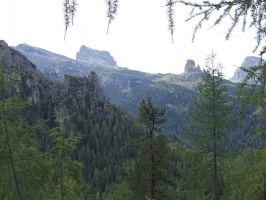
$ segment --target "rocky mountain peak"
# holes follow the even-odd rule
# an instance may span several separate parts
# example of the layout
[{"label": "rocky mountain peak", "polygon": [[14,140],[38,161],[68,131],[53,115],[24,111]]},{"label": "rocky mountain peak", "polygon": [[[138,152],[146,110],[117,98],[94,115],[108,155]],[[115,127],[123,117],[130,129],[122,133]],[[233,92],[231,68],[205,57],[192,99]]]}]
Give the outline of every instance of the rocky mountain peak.
[{"label": "rocky mountain peak", "polygon": [[6,47],[8,47],[8,45],[4,40],[0,40],[0,44],[1,48]]},{"label": "rocky mountain peak", "polygon": [[76,55],[76,60],[79,61],[85,62],[92,65],[106,67],[112,68],[116,68],[117,67],[117,63],[116,62],[112,56],[108,51],[102,51],[93,49],[82,45]]},{"label": "rocky mountain peak", "polygon": [[[244,60],[241,65],[242,68],[246,68],[248,69],[257,65],[261,62],[261,58],[253,56],[246,56]],[[246,75],[246,71],[245,73],[241,68],[237,68],[239,69],[236,69],[233,76],[230,80],[231,81],[236,83],[240,83],[241,82],[245,79]]]},{"label": "rocky mountain peak", "polygon": [[198,64],[197,68],[195,62],[195,61],[191,59],[188,59],[185,66],[184,73],[200,73],[202,72]]},{"label": "rocky mountain peak", "polygon": [[[4,61],[7,66],[11,66],[7,69],[10,71],[13,70],[30,71],[35,70],[36,68],[30,61],[26,59],[26,57],[17,51],[8,46],[8,45],[4,40],[0,40],[0,56],[4,58]],[[12,66],[12,69],[11,67]]]},{"label": "rocky mountain peak", "polygon": [[245,58],[242,64],[241,63],[241,67],[248,68],[253,67],[257,65],[261,62],[261,58],[253,56],[249,56],[245,57]]}]

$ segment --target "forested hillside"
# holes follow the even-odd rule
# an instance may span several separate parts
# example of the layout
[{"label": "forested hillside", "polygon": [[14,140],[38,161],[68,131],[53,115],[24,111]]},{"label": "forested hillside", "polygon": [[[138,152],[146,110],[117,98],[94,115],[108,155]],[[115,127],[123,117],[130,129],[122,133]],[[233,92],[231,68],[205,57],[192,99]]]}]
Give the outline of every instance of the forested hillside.
[{"label": "forested hillside", "polygon": [[[238,96],[236,94],[241,91],[239,86],[223,79],[221,71],[212,64],[208,65],[206,71],[200,73],[202,78],[193,83],[189,82],[182,86],[168,83],[175,80],[170,76],[156,76],[162,81],[148,81],[149,88],[144,87],[139,81],[131,79],[131,90],[128,97],[133,101],[143,100],[130,106],[134,107],[136,117],[131,116],[107,100],[104,93],[108,88],[103,89],[95,72],[91,72],[87,77],[64,76],[64,82],[52,80],[46,77],[24,56],[1,41],[0,46],[1,63],[0,84],[1,97],[0,154],[0,199],[9,200],[37,199],[52,200],[56,199],[99,200],[127,200],[216,199],[237,199],[254,200],[265,199],[265,151],[263,107],[247,106],[242,109],[240,102],[244,93]],[[167,135],[162,131],[171,113],[165,101],[178,102],[180,107],[174,108],[181,118],[171,118],[179,137]],[[193,75],[185,73],[180,76],[185,84]],[[215,63],[213,54],[209,63]],[[109,90],[115,91],[111,83]],[[127,103],[128,99],[122,98]],[[248,84],[247,89],[252,87]],[[118,93],[117,98],[121,98]]]},{"label": "forested hillside", "polygon": [[[68,58],[64,56],[53,53],[43,49],[24,44],[20,44],[15,48],[35,64],[38,70],[48,78],[59,81],[63,81],[64,74],[79,77],[87,76],[91,70],[96,72],[104,94],[110,101],[129,113],[134,116],[138,116],[138,109],[140,101],[145,98],[152,97],[155,105],[165,107],[167,120],[162,126],[165,131],[175,136],[184,142],[188,142],[186,130],[191,126],[190,112],[193,112],[195,101],[198,95],[197,86],[202,77],[203,72],[199,66],[197,66],[194,60],[187,60],[182,74],[151,74],[119,67],[118,68],[112,56],[104,51],[99,51],[83,46],[77,54],[77,60]],[[253,132],[255,131],[258,120],[254,111],[251,107],[242,112],[239,100],[237,98],[240,85],[226,80],[224,80],[229,89],[229,98],[233,105],[234,109],[232,113],[232,125],[229,131],[229,136],[228,145],[235,149],[252,148],[256,146],[259,141],[253,138]],[[260,59],[255,57],[247,57],[241,66],[249,68],[257,64]],[[242,78],[246,75],[238,69],[235,75],[236,77],[241,76]],[[242,126],[235,126],[242,120]],[[103,63],[111,63],[110,65]]]},{"label": "forested hillside", "polygon": [[[27,128],[21,133],[12,130],[10,137],[13,155],[17,160],[24,159],[24,152],[19,150],[17,143],[21,145],[32,144],[24,149],[26,152],[33,145],[37,154],[46,158],[36,168],[36,173],[44,174],[40,184],[57,184],[52,172],[55,166],[51,163],[57,160],[56,152],[63,146],[57,147],[61,139],[65,139],[70,144],[64,144],[66,153],[69,157],[66,162],[77,162],[77,164],[65,166],[70,174],[64,176],[66,180],[66,184],[71,184],[72,179],[68,180],[68,176],[72,177],[74,180],[79,179],[85,188],[79,187],[79,191],[84,189],[84,194],[79,196],[91,196],[100,198],[101,194],[108,188],[108,186],[124,175],[123,163],[134,155],[135,150],[128,147],[129,138],[137,138],[141,129],[136,121],[130,116],[106,100],[97,79],[97,75],[93,72],[87,77],[81,78],[66,76],[64,84],[55,82],[44,77],[35,69],[37,68],[18,52],[8,47],[6,43],[1,40],[1,53],[2,80],[1,89],[2,93],[1,100],[2,104],[10,107],[6,114],[1,110],[3,121],[8,114],[12,119],[21,118]],[[33,184],[25,176],[20,173],[21,169],[20,162],[16,161],[14,164],[18,171],[19,186],[24,199],[45,199],[43,194],[52,192],[47,187],[39,188],[36,192],[36,197],[26,197],[30,192],[25,185]],[[16,192],[12,185],[12,181],[9,183],[5,182],[10,178],[8,171],[1,171],[1,183],[4,184],[0,192],[1,199],[16,199]],[[5,156],[7,156],[3,162],[1,162],[1,167],[8,165],[8,155],[6,155],[5,146],[6,140],[3,134],[1,137],[1,146]],[[8,129],[16,125],[20,121],[15,121],[8,123]],[[13,193],[10,197],[8,187],[12,188]],[[1,133],[5,132],[1,124]],[[56,199],[54,196],[46,199]],[[23,108],[19,105],[23,103]],[[19,139],[21,137],[25,138],[23,140]],[[79,198],[73,196],[73,199]],[[75,171],[72,171],[74,166]]]}]

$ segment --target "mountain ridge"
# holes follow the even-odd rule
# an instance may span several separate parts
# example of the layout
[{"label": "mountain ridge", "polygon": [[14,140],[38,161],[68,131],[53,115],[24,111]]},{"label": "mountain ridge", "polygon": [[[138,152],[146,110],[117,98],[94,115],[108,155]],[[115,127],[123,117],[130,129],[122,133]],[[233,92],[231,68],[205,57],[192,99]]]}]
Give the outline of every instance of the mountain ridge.
[{"label": "mountain ridge", "polygon": [[116,68],[118,67],[116,62],[110,52],[106,51],[102,51],[94,49],[91,48],[84,45],[82,45],[79,50],[76,54],[76,61],[84,62],[91,65],[97,65],[105,67]]},{"label": "mountain ridge", "polygon": [[[202,72],[198,66],[197,68],[194,61],[188,60],[188,64],[184,67],[193,66],[191,71],[187,69],[186,73],[178,74],[152,74],[124,68],[115,68],[96,66],[89,66],[84,63],[79,63],[76,61],[68,63],[70,65],[66,67],[61,62],[54,60],[51,61],[50,57],[45,57],[47,60],[37,60],[40,58],[34,54],[29,54],[28,57],[37,67],[45,66],[45,63],[55,63],[56,67],[60,67],[62,73],[67,72],[66,74],[70,73],[70,75],[86,76],[90,71],[94,71],[97,75],[104,94],[108,100],[134,116],[138,116],[139,101],[148,97],[152,97],[155,106],[161,106],[166,108],[166,114],[167,120],[162,127],[166,131],[177,136],[179,138],[184,141],[186,140],[187,136],[185,127],[191,124],[189,114],[197,98],[197,86],[202,76]],[[224,82],[228,87],[230,94],[230,100],[234,103],[236,108],[235,115],[237,115],[238,104],[237,103],[236,95],[238,88],[238,84],[234,84],[227,80]],[[249,143],[250,139],[245,135],[239,142],[238,129],[232,136],[232,141],[239,146],[245,143]],[[54,78],[49,73],[49,68],[44,75],[52,79]],[[250,134],[246,132],[252,131],[252,128],[244,130],[246,135]],[[76,72],[72,74],[72,68],[76,68]],[[64,81],[56,76],[57,80]],[[245,124],[249,127],[249,121]],[[250,127],[255,127],[251,123]],[[81,68],[82,71],[77,71]]]},{"label": "mountain ridge", "polygon": [[[96,73],[92,72],[85,77],[77,77],[65,75],[64,82],[55,81],[48,78],[38,71],[36,66],[29,61],[26,57],[19,52],[9,47],[6,42],[0,40],[0,58],[3,58],[3,68],[5,80],[11,83],[5,87],[5,95],[0,95],[0,100],[11,97],[17,96],[28,103],[22,115],[30,124],[39,126],[40,122],[45,124],[45,130],[34,132],[36,139],[44,150],[51,146],[49,138],[52,130],[58,126],[56,116],[58,112],[63,113],[64,129],[64,134],[75,133],[79,133],[81,138],[73,156],[77,160],[82,161],[82,176],[86,182],[90,187],[90,195],[89,199],[96,199],[96,194],[105,192],[109,186],[125,175],[122,167],[125,162],[134,156],[135,151],[130,149],[125,145],[130,139],[135,138],[141,129],[135,124],[138,122],[125,112],[107,100],[104,95]],[[107,177],[106,181],[99,181]]]}]

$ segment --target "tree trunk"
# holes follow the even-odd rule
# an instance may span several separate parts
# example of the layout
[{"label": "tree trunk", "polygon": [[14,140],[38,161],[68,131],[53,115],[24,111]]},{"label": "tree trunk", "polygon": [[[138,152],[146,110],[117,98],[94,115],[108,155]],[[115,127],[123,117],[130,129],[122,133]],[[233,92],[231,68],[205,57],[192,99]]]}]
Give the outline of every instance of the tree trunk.
[{"label": "tree trunk", "polygon": [[150,151],[151,167],[151,172],[150,189],[150,194],[151,200],[154,200],[155,198],[155,187],[156,183],[154,182],[156,182],[155,175],[155,163],[154,152],[153,145],[154,133],[155,123],[155,119],[153,109],[152,112],[152,128],[150,130]]},{"label": "tree trunk", "polygon": [[[216,134],[217,136],[216,127],[216,99],[215,88],[216,90],[215,81],[215,77],[214,70],[212,75],[213,93],[213,114],[212,112],[213,116],[213,156],[214,174],[213,181],[214,186],[213,197],[214,200],[218,200],[219,199],[218,186],[217,166],[217,151]],[[213,59],[212,61],[212,67],[213,65]]]},{"label": "tree trunk", "polygon": [[64,200],[65,199],[64,194],[64,173],[63,169],[64,155],[63,156],[64,152],[63,153],[64,149],[64,135],[62,131],[62,145],[61,149],[62,148],[60,152],[60,192],[61,200]]},{"label": "tree trunk", "polygon": [[150,192],[151,200],[154,200],[155,198],[155,164],[153,145],[153,129],[151,129],[150,132],[150,151],[151,167],[151,173],[150,188]]}]

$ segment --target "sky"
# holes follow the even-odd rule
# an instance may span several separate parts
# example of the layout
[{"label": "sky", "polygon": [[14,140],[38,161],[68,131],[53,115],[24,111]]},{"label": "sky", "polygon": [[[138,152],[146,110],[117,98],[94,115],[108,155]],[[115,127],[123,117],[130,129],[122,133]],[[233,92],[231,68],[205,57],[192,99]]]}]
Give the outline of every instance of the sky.
[{"label": "sky", "polygon": [[207,24],[200,30],[196,36],[196,40],[192,44],[192,32],[196,21],[189,22],[185,22],[190,10],[182,5],[175,8],[175,18],[176,24],[174,36],[174,43],[171,42],[171,36],[168,30],[168,23],[166,15],[165,0],[120,0],[119,9],[116,18],[111,24],[109,34],[106,34],[108,21],[106,17],[106,0],[77,0],[78,6],[78,10],[74,19],[74,26],[70,27],[65,40],[64,39],[63,0],[0,0],[1,5],[0,10],[0,39],[5,40],[11,47],[23,43],[38,47],[73,58],[74,58],[81,45],[85,45],[92,48],[100,50],[106,50],[110,52],[119,66],[152,73],[173,73],[177,74],[182,73],[187,59],[194,59],[196,63],[203,67],[207,56],[213,51],[217,54],[217,62],[223,63],[223,70],[227,78],[231,77],[238,66],[240,66],[245,56],[255,55],[259,52],[251,53],[256,44],[255,35],[255,30],[248,30],[243,33],[240,26],[238,26],[228,42],[224,39],[230,25],[230,21],[226,21],[217,27],[211,28],[211,24]]}]

